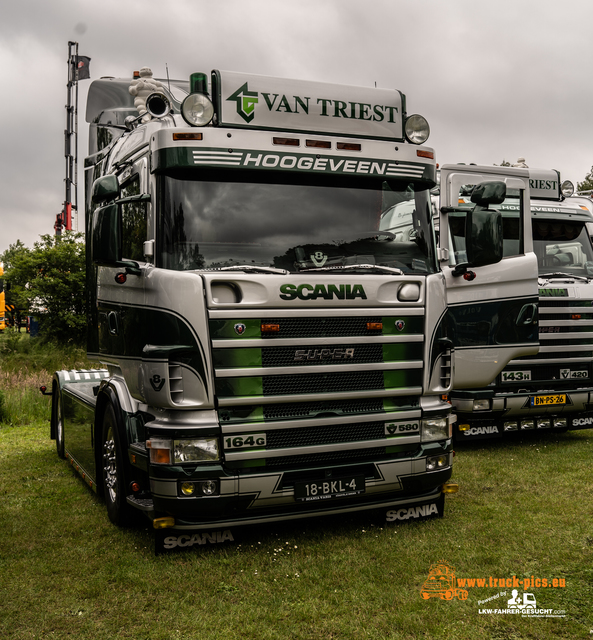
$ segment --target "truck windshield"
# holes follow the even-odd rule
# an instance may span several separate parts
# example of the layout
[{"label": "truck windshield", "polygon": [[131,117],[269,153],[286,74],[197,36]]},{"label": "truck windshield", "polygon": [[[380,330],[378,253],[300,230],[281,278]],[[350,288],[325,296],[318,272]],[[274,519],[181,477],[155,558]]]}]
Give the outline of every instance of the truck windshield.
[{"label": "truck windshield", "polygon": [[538,258],[538,269],[540,274],[559,273],[585,277],[593,275],[593,253],[590,239],[584,222],[576,221],[547,219],[533,220],[533,228],[534,250]]},{"label": "truck windshield", "polygon": [[288,178],[268,172],[260,176],[236,172],[220,181],[220,173],[200,171],[200,180],[192,171],[178,171],[173,174],[159,176],[161,196],[158,205],[158,265],[176,270],[231,268],[274,268],[294,272],[318,269],[356,269],[360,264],[368,274],[370,265],[379,269],[387,267],[406,273],[426,274],[436,271],[434,240],[431,224],[430,191],[424,187],[417,189],[413,183],[380,179],[333,178],[315,182],[299,176]]}]

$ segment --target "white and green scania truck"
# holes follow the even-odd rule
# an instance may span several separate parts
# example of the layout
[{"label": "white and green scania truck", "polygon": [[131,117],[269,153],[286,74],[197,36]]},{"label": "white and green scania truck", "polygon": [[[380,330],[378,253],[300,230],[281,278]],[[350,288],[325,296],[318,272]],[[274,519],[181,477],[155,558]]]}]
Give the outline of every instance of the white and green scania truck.
[{"label": "white and green scania truck", "polygon": [[[433,149],[423,146],[429,128],[422,116],[407,115],[405,96],[398,91],[344,86],[215,71],[192,75],[189,82],[165,82],[144,101],[139,99],[137,81],[103,78],[91,84],[87,104],[91,146],[85,164],[89,320],[88,356],[106,368],[94,371],[60,371],[54,375],[51,432],[58,451],[105,500],[111,521],[124,525],[137,510],[150,518],[166,549],[232,539],[232,527],[365,510],[382,510],[388,521],[442,514],[452,464],[452,406],[443,398],[451,389],[454,369],[457,388],[487,385],[513,357],[537,353],[537,267],[530,234],[529,175],[525,169],[458,166],[442,167],[441,248],[436,245],[430,196],[437,172]],[[517,254],[502,258],[504,228],[499,208],[508,188],[519,194],[519,222],[510,230]],[[475,185],[472,205],[449,232],[449,220],[467,183]],[[448,237],[463,236],[463,262]]]},{"label": "white and green scania truck", "polygon": [[[451,397],[458,419],[453,430],[457,441],[496,438],[519,432],[579,429],[593,428],[593,250],[588,228],[592,220],[588,207],[580,204],[578,198],[564,197],[559,173],[555,171],[530,169],[531,203],[534,247],[539,267],[539,318],[540,352],[535,355],[522,356],[511,361],[490,384],[482,389],[453,391]],[[501,206],[504,221],[510,225],[519,212],[510,200]]]}]

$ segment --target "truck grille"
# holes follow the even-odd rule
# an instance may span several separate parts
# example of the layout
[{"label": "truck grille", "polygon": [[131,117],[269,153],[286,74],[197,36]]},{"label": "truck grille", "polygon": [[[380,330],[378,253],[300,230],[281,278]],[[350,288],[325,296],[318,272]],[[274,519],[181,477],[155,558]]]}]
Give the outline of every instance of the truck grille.
[{"label": "truck grille", "polygon": [[[579,372],[578,380],[580,386],[592,384],[591,358],[593,360],[593,317],[592,310],[593,300],[564,297],[560,300],[552,300],[544,296],[539,298],[540,349],[537,355],[520,357],[510,362],[504,372],[520,371],[524,372],[529,371],[531,380],[509,381],[502,382],[503,376],[499,376],[498,383],[502,388],[508,390],[518,386],[523,389],[532,389],[537,390],[541,382],[560,383],[574,385],[576,380],[570,378],[570,371]],[[586,377],[581,373],[586,372]]]},{"label": "truck grille", "polygon": [[[419,420],[421,411],[417,397],[421,392],[423,379],[424,318],[422,309],[409,309],[396,316],[367,315],[299,317],[271,316],[256,318],[257,311],[248,312],[247,318],[228,318],[224,312],[211,311],[210,334],[213,340],[213,359],[220,420],[223,432],[226,465],[236,468],[284,467],[382,459],[399,456],[402,448],[416,449],[420,440]],[[386,424],[410,423],[408,432],[386,431]],[[444,358],[442,375],[450,375],[450,358]],[[265,433],[265,446],[258,449],[253,443]]]}]

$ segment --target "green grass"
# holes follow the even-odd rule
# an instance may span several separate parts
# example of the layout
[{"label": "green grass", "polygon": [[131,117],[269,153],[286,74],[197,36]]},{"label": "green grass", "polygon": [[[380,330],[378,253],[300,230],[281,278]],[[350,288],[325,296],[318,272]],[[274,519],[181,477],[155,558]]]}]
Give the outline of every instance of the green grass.
[{"label": "green grass", "polygon": [[[110,524],[103,505],[66,462],[57,458],[54,442],[49,439],[49,405],[45,418],[24,426],[0,424],[0,638],[13,640],[78,638],[151,640],[402,639],[500,640],[564,638],[590,638],[593,627],[593,431],[550,434],[458,449],[453,478],[459,482],[460,493],[448,497],[444,519],[386,526],[382,517],[360,516],[300,522],[242,531],[234,529],[235,542],[154,556],[152,531],[146,525],[124,531]],[[529,588],[541,608],[566,611],[565,618],[536,618],[478,613],[483,607],[504,606],[511,593],[483,606],[477,602],[502,592],[498,587],[470,588],[467,601],[422,600],[420,591],[431,564],[443,560],[455,566],[458,578],[565,578],[566,588]]]},{"label": "green grass", "polygon": [[85,350],[71,346],[63,348],[53,344],[43,343],[37,338],[31,338],[28,334],[7,329],[0,336],[0,422],[15,425],[26,425],[32,422],[42,420],[48,415],[51,398],[42,396],[39,389],[44,384],[50,391],[53,372],[65,368],[89,368],[96,366],[87,361]]},{"label": "green grass", "polygon": [[[339,518],[235,532],[236,542],[154,556],[152,531],[147,526],[122,531],[109,523],[102,503],[74,473],[68,463],[57,458],[47,423],[23,427],[0,427],[0,638],[39,638],[252,639],[449,638],[453,639],[586,638],[593,627],[593,500],[591,468],[593,438],[589,432],[540,437],[535,440],[468,448],[458,452],[454,475],[461,492],[448,498],[445,519],[386,526],[381,520],[364,517]],[[443,560],[455,566],[459,577],[566,578],[566,588],[529,588],[542,608],[567,611],[565,619],[480,614],[478,601],[500,593],[499,587],[470,588],[468,601],[423,600],[419,593],[431,564]]]}]

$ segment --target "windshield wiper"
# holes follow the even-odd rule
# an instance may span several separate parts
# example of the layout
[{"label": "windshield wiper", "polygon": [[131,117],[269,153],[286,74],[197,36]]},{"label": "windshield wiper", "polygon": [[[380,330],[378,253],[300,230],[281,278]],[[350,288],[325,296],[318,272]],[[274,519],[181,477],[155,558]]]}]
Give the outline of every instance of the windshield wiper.
[{"label": "windshield wiper", "polygon": [[289,271],[282,269],[271,267],[260,266],[252,265],[231,265],[233,266],[224,267],[217,269],[213,269],[219,271],[247,271],[267,273],[284,275],[288,275]]},{"label": "windshield wiper", "polygon": [[556,272],[552,273],[544,274],[539,274],[538,278],[545,278],[549,279],[556,278],[571,278],[580,280],[584,281],[588,281],[589,278],[582,276],[560,272]]},{"label": "windshield wiper", "polygon": [[400,275],[404,275],[404,273],[401,269],[379,265],[367,264],[350,264],[346,265],[339,265],[324,267],[301,269],[298,272],[319,271],[347,270],[354,269],[362,269],[375,270]]}]

